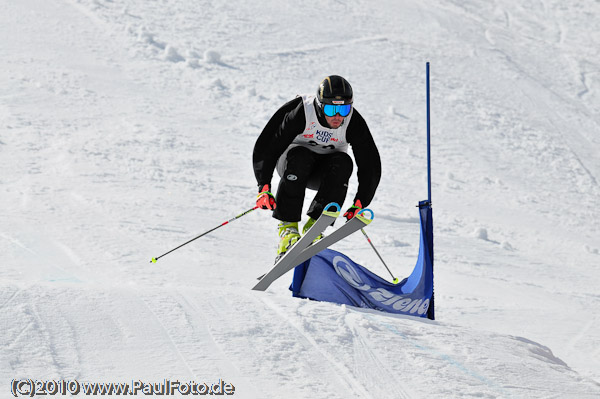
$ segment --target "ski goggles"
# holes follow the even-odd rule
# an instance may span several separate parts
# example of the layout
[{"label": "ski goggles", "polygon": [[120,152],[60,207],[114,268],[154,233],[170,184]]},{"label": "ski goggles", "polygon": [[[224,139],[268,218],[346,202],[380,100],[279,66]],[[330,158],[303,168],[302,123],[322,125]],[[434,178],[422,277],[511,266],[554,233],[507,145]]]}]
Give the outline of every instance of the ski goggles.
[{"label": "ski goggles", "polygon": [[326,116],[332,117],[339,113],[341,117],[346,117],[350,113],[352,108],[352,104],[337,105],[331,104],[324,104],[323,107],[323,111]]}]

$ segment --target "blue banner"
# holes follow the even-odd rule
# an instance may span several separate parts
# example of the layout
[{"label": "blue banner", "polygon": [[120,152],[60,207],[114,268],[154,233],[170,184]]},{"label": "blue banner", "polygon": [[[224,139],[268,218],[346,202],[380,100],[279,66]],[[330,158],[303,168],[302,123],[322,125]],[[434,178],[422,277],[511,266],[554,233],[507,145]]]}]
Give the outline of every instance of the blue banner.
[{"label": "blue banner", "polygon": [[391,313],[404,314],[434,319],[433,264],[433,227],[431,206],[427,200],[419,203],[421,232],[419,255],[414,269],[410,276],[396,284],[386,281],[341,253],[330,249],[325,250],[295,268],[293,281],[290,289],[295,297],[306,298],[365,308],[369,308]]}]

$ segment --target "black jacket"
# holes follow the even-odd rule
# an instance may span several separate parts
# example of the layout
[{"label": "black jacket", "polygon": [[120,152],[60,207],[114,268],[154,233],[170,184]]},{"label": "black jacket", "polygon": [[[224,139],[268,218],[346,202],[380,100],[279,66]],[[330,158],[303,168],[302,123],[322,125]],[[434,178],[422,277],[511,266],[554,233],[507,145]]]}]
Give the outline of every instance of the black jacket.
[{"label": "black jacket", "polygon": [[[306,120],[302,97],[297,97],[281,107],[271,118],[256,141],[253,152],[253,165],[255,176],[260,187],[270,183],[278,160],[297,135],[302,134],[305,128]],[[346,131],[346,138],[351,147],[358,169],[357,174],[359,185],[358,190],[353,202],[359,199],[364,207],[368,206],[373,198],[381,177],[381,163],[379,153],[369,129],[364,119],[355,108],[352,117]],[[319,121],[323,126],[327,126],[326,121],[319,116]]]}]

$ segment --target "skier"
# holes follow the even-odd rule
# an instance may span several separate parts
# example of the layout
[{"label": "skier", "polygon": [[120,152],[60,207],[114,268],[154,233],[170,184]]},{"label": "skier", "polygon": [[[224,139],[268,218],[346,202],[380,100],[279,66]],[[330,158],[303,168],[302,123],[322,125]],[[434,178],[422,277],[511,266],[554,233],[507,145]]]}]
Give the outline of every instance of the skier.
[{"label": "skier", "polygon": [[[351,85],[342,76],[332,75],[325,78],[319,85],[316,96],[309,95],[299,96],[285,104],[272,116],[256,141],[253,152],[253,166],[259,192],[256,203],[262,209],[273,210],[273,217],[281,221],[278,225],[280,239],[276,261],[300,239],[299,227],[306,188],[318,190],[307,212],[309,218],[302,230],[302,235],[312,226],[327,204],[333,202],[342,204],[347,194],[348,182],[353,170],[352,158],[346,153],[350,144],[357,165],[358,189],[352,205],[343,215],[348,220],[352,219],[359,210],[369,205],[373,198],[380,180],[381,166],[379,153],[365,120],[353,106],[353,93]],[[271,191],[271,181],[275,168],[281,177],[275,198]]]}]

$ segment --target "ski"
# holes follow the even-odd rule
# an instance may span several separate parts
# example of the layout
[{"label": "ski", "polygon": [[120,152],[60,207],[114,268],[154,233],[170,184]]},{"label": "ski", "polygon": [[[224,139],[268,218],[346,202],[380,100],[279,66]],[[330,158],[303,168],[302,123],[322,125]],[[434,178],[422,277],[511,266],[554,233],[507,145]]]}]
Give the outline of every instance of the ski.
[{"label": "ski", "polygon": [[[372,220],[365,217],[360,213],[329,235],[306,248],[293,260],[294,267],[304,262],[330,246],[367,226]],[[366,211],[373,213],[370,209],[363,209]]]},{"label": "ski", "polygon": [[[352,219],[329,235],[314,243],[311,242],[331,223],[331,215],[325,215],[325,211],[305,236],[294,245],[288,254],[287,254],[278,262],[273,267],[268,273],[263,276],[259,282],[253,289],[263,291],[267,289],[274,281],[290,270],[337,242],[368,225],[372,221],[373,213],[370,209],[364,209]],[[302,241],[319,222],[325,216],[329,222],[315,234],[312,234],[303,244]],[[366,211],[371,213],[371,219],[366,218],[363,214]],[[297,251],[292,252],[295,248]]]},{"label": "ski", "polygon": [[[294,246],[285,253],[266,274],[259,278],[260,280],[252,289],[262,291],[267,289],[270,284],[286,272],[296,266],[290,265],[300,253],[312,243],[314,239],[336,220],[340,213],[340,206],[335,203],[329,203],[324,209],[321,215],[305,235],[298,240]],[[329,211],[331,207],[335,207],[336,211]]]}]

